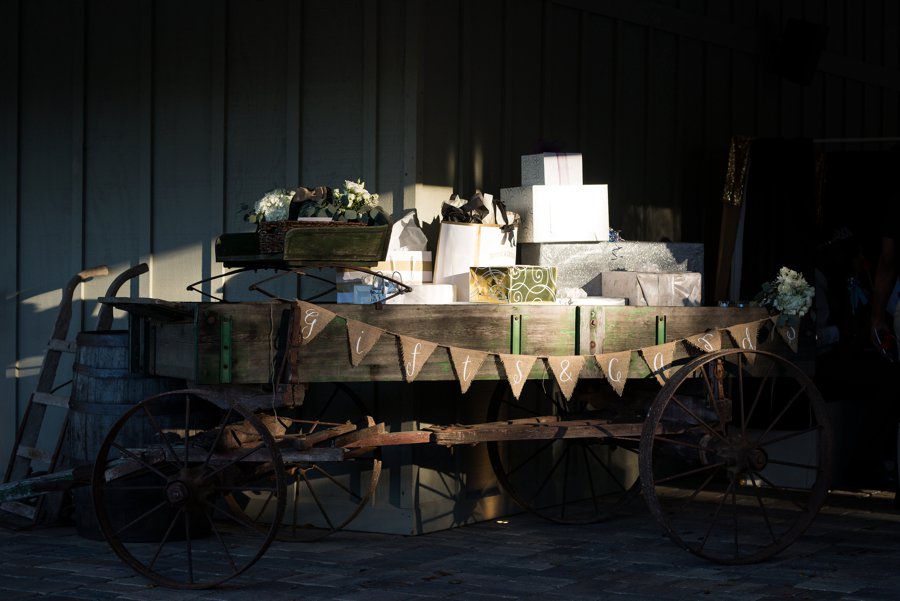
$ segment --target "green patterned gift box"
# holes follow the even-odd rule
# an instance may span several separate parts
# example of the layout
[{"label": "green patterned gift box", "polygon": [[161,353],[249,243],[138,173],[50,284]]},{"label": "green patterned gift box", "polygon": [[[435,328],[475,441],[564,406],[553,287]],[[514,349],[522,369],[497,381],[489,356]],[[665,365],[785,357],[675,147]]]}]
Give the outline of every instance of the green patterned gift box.
[{"label": "green patterned gift box", "polygon": [[471,267],[469,273],[469,301],[474,302],[501,303],[530,303],[555,302],[557,291],[556,281],[557,273],[556,267],[546,266],[517,265],[502,267]]}]

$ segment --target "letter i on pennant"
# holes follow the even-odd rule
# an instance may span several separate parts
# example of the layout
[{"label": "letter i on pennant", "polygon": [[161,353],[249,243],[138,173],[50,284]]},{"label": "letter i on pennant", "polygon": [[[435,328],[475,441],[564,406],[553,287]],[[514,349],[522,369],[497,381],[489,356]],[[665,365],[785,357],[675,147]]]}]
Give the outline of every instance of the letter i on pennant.
[{"label": "letter i on pennant", "polygon": [[347,319],[347,328],[351,365],[358,366],[368,353],[379,340],[384,331],[380,329],[358,321]]}]

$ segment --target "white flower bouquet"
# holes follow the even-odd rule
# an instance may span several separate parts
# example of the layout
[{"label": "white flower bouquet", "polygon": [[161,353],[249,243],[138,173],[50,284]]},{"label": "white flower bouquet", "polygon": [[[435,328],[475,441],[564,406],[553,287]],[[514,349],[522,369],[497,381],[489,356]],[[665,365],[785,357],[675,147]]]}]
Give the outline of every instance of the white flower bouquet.
[{"label": "white flower bouquet", "polygon": [[[265,193],[255,204],[253,210],[245,213],[245,220],[251,223],[259,223],[269,221],[280,221],[288,218],[290,204],[295,194],[295,190],[289,190],[281,188],[276,188]],[[246,204],[242,208],[246,210]]]},{"label": "white flower bouquet", "polygon": [[780,314],[779,322],[795,321],[806,314],[811,308],[815,290],[805,279],[803,275],[787,267],[782,267],[775,280],[763,284],[762,289],[755,299],[758,304]]}]

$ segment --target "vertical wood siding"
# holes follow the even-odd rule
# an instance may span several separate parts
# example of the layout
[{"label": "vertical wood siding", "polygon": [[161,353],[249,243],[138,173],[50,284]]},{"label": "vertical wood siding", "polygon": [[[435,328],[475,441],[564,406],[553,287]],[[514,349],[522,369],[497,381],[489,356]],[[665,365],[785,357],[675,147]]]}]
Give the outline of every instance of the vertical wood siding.
[{"label": "vertical wood siding", "polygon": [[[216,234],[246,229],[240,208],[275,186],[338,184],[344,178],[363,178],[392,211],[435,205],[426,190],[451,190],[468,197],[476,188],[493,193],[519,183],[519,156],[549,148],[583,153],[585,182],[610,184],[610,222],[628,240],[706,241],[708,259],[718,232],[718,204],[727,146],[731,135],[828,138],[899,136],[900,8],[889,0],[444,0],[425,3],[414,0],[134,0],[0,0],[0,151],[1,253],[0,361],[3,365],[0,448],[6,458],[15,422],[32,388],[63,284],[80,268],[105,262],[116,272],[145,260],[152,270],[122,292],[171,299],[197,299],[184,290],[188,283],[223,272],[213,256]],[[826,24],[829,32],[817,75],[805,87],[778,76],[774,57],[786,20],[793,17]],[[73,330],[94,328],[96,302],[110,281],[105,277],[83,287]],[[206,292],[242,299],[246,280],[208,284]]]}]

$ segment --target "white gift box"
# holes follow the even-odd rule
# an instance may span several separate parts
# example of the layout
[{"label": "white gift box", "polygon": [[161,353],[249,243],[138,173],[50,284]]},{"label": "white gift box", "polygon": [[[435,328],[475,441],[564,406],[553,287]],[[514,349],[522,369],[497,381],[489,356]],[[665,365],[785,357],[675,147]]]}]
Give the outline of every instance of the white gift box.
[{"label": "white gift box", "polygon": [[592,242],[609,240],[608,185],[537,185],[501,189],[501,197],[508,210],[518,213],[521,217],[517,241],[521,243],[566,242]]},{"label": "white gift box", "polygon": [[696,272],[656,273],[620,271],[611,271],[601,273],[601,292],[603,296],[620,297],[626,298],[630,306],[699,306],[701,302],[701,274]]},{"label": "white gift box", "polygon": [[540,185],[579,185],[583,184],[582,154],[578,153],[543,153],[534,155],[522,155],[521,160],[521,186]]},{"label": "white gift box", "polygon": [[[389,251],[386,259],[369,268],[375,273],[399,281],[404,284],[419,284],[432,281],[432,253],[428,251]],[[371,285],[376,284],[377,276],[368,273],[355,270],[337,270],[336,275],[337,293],[349,293],[353,291],[353,286],[359,284]],[[343,299],[350,298],[344,295]]]},{"label": "white gift box", "polygon": [[412,290],[404,294],[398,295],[387,300],[385,304],[447,304],[455,302],[455,287],[451,284],[421,284],[411,286]]},{"label": "white gift box", "polygon": [[432,258],[432,251],[421,251],[389,250],[385,260],[378,263],[370,269],[390,276],[396,272],[400,277],[396,278],[407,284],[418,284],[431,282],[433,277]]}]

